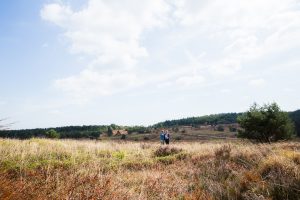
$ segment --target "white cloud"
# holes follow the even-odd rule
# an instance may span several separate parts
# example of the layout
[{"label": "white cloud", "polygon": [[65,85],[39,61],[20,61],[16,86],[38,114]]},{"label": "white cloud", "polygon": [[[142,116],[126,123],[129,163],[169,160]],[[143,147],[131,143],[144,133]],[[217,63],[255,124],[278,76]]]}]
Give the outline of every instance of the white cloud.
[{"label": "white cloud", "polygon": [[176,79],[176,83],[177,83],[179,87],[183,88],[190,87],[194,85],[197,85],[202,83],[206,80],[205,79],[203,76],[199,75],[191,75],[190,76],[186,76],[178,77],[180,78]]},{"label": "white cloud", "polygon": [[149,0],[141,2],[134,0],[118,1],[114,0],[110,1],[89,0],[88,5],[81,10],[75,11],[68,7],[60,4],[51,4],[45,5],[41,12],[42,18],[46,20],[54,23],[62,27],[65,31],[66,38],[70,41],[72,53],[81,53],[93,56],[100,62],[106,64],[118,60],[122,65],[131,66],[135,64],[138,58],[147,56],[147,49],[140,44],[141,34],[145,31],[155,27],[159,27],[166,23],[166,16],[165,14],[168,10],[168,5],[163,1],[157,0],[153,1]]},{"label": "white cloud", "polygon": [[[41,11],[42,18],[60,27],[69,45],[70,52],[79,56],[86,56],[91,59],[86,64],[86,68],[79,73],[55,81],[56,87],[78,98],[90,98],[94,96],[110,95],[144,86],[153,86],[157,88],[169,88],[173,86],[183,88],[194,88],[214,82],[229,80],[233,76],[240,77],[246,65],[250,63],[253,69],[247,69],[250,77],[255,77],[260,69],[253,64],[261,58],[281,54],[291,49],[300,47],[300,17],[299,2],[295,0],[267,0],[263,1],[259,0],[248,1],[244,0],[232,0],[228,1],[208,0],[199,1],[195,0],[146,0],[142,2],[135,0],[126,0],[122,1],[112,0],[89,0],[85,6],[76,11],[69,5],[62,3],[46,4]],[[248,82],[250,86],[260,87],[266,84],[265,79],[255,79]]]},{"label": "white cloud", "polygon": [[240,61],[231,59],[226,59],[218,63],[213,64],[209,69],[212,74],[216,76],[223,75],[232,75],[236,73],[241,68]]},{"label": "white cloud", "polygon": [[266,85],[266,81],[264,79],[260,78],[258,79],[254,79],[249,81],[249,85],[255,87],[264,87],[262,86]]},{"label": "white cloud", "polygon": [[115,1],[117,0],[107,1],[89,0],[87,6],[78,11],[74,11],[69,7],[62,4],[46,4],[41,11],[41,17],[45,20],[49,21],[61,27],[64,31],[64,36],[70,43],[70,51],[75,54],[91,56],[92,60],[87,64],[87,68],[79,74],[57,80],[55,86],[78,97],[83,97],[87,98],[91,96],[104,95],[110,95],[127,89],[141,83],[143,79],[139,80],[137,73],[134,69],[139,59],[149,56],[147,50],[140,42],[143,33],[155,27],[160,27],[167,23],[168,4],[163,1],[157,0],[147,0],[142,3],[137,0]]},{"label": "white cloud", "polygon": [[224,56],[242,61],[254,59],[264,55],[272,53],[275,51],[279,52],[285,49],[294,46],[299,46],[300,36],[300,19],[299,1],[295,0],[288,0],[284,1],[278,0],[263,0],[243,1],[239,0],[223,1],[211,0],[213,1],[182,0],[178,0],[176,4],[178,8],[174,14],[182,25],[188,27],[197,27],[197,33],[202,33],[208,35],[218,41],[227,43],[224,49]]},{"label": "white cloud", "polygon": [[100,95],[102,96],[114,94],[118,92],[126,91],[127,89],[138,86],[142,84],[140,79],[133,73],[129,71],[104,71],[100,72],[91,70],[92,69],[88,69],[83,71],[78,75],[72,76],[64,79],[58,80],[55,83],[56,86],[78,98],[85,99],[87,100],[92,97]]},{"label": "white cloud", "polygon": [[227,94],[231,92],[231,89],[222,89],[220,92],[224,94]]},{"label": "white cloud", "polygon": [[72,12],[69,7],[60,5],[61,4],[48,4],[42,9],[41,13],[41,17],[54,23],[57,25],[62,26],[66,23],[68,23],[69,16],[73,13]]}]

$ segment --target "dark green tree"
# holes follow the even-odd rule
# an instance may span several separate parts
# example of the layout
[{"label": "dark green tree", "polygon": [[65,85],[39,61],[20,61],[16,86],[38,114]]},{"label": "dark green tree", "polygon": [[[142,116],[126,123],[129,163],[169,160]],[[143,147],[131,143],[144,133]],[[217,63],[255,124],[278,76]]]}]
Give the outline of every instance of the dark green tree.
[{"label": "dark green tree", "polygon": [[300,136],[300,110],[296,110],[296,111],[290,113],[290,115],[289,115],[293,122],[294,122],[296,131],[299,138]]},{"label": "dark green tree", "polygon": [[108,128],[107,134],[110,138],[113,134],[113,129],[111,126],[109,127]]},{"label": "dark green tree", "polygon": [[124,140],[126,139],[126,135],[122,134],[124,135],[121,135],[121,139]]},{"label": "dark green tree", "polygon": [[60,134],[56,131],[53,129],[49,129],[51,130],[46,131],[46,137],[51,138],[60,138]]},{"label": "dark green tree", "polygon": [[254,102],[254,105],[250,107],[249,111],[248,111],[238,118],[238,122],[243,130],[239,130],[239,137],[253,139],[263,142],[268,142],[291,138],[295,132],[294,126],[289,117],[287,113],[282,111],[276,103],[268,104],[262,105],[264,106],[260,106]]}]

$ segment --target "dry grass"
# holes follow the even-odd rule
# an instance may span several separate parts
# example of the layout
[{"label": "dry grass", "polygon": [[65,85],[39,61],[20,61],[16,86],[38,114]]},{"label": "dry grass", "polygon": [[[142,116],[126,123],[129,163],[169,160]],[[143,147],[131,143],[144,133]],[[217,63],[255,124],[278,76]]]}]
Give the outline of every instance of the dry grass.
[{"label": "dry grass", "polygon": [[300,193],[300,142],[287,142],[272,144],[256,144],[240,141],[181,142],[173,144],[168,147],[162,147],[157,143],[95,141],[55,140],[38,139],[20,140],[0,139],[0,199],[299,199]]}]

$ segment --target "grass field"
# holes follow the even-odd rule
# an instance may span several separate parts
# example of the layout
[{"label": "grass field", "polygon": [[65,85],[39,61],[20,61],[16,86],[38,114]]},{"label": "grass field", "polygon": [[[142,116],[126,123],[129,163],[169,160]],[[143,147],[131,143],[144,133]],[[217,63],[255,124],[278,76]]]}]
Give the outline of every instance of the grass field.
[{"label": "grass field", "polygon": [[168,147],[159,145],[158,142],[146,142],[98,141],[52,140],[42,139],[20,140],[0,139],[0,199],[300,199],[300,142],[285,142],[270,144],[255,144],[245,141],[235,140],[231,141],[221,140],[216,140],[192,142],[176,142]]}]

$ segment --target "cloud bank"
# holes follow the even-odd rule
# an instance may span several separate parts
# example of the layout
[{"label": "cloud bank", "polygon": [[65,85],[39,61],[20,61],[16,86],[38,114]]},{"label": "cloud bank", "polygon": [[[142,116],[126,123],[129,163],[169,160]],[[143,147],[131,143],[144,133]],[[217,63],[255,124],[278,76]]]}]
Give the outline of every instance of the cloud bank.
[{"label": "cloud bank", "polygon": [[[173,1],[167,0],[126,0],[122,1],[112,0],[90,0],[78,10],[73,9],[72,5],[61,3],[46,4],[41,10],[41,18],[61,28],[70,53],[87,58],[85,68],[78,74],[73,74],[55,81],[55,86],[60,89],[77,98],[91,98],[97,96],[110,95],[139,88],[150,86],[157,89],[174,87],[178,89],[204,87],[212,83],[220,84],[238,77],[246,80],[246,86],[260,86],[266,83],[265,77],[258,78],[259,72],[263,67],[271,69],[275,64],[271,59],[279,54],[284,58],[292,50],[300,47],[300,3],[296,0],[263,0],[244,1],[237,0],[223,1],[211,0],[177,0]],[[293,57],[290,60],[299,61],[299,58]],[[271,58],[265,62],[261,60]]]}]

